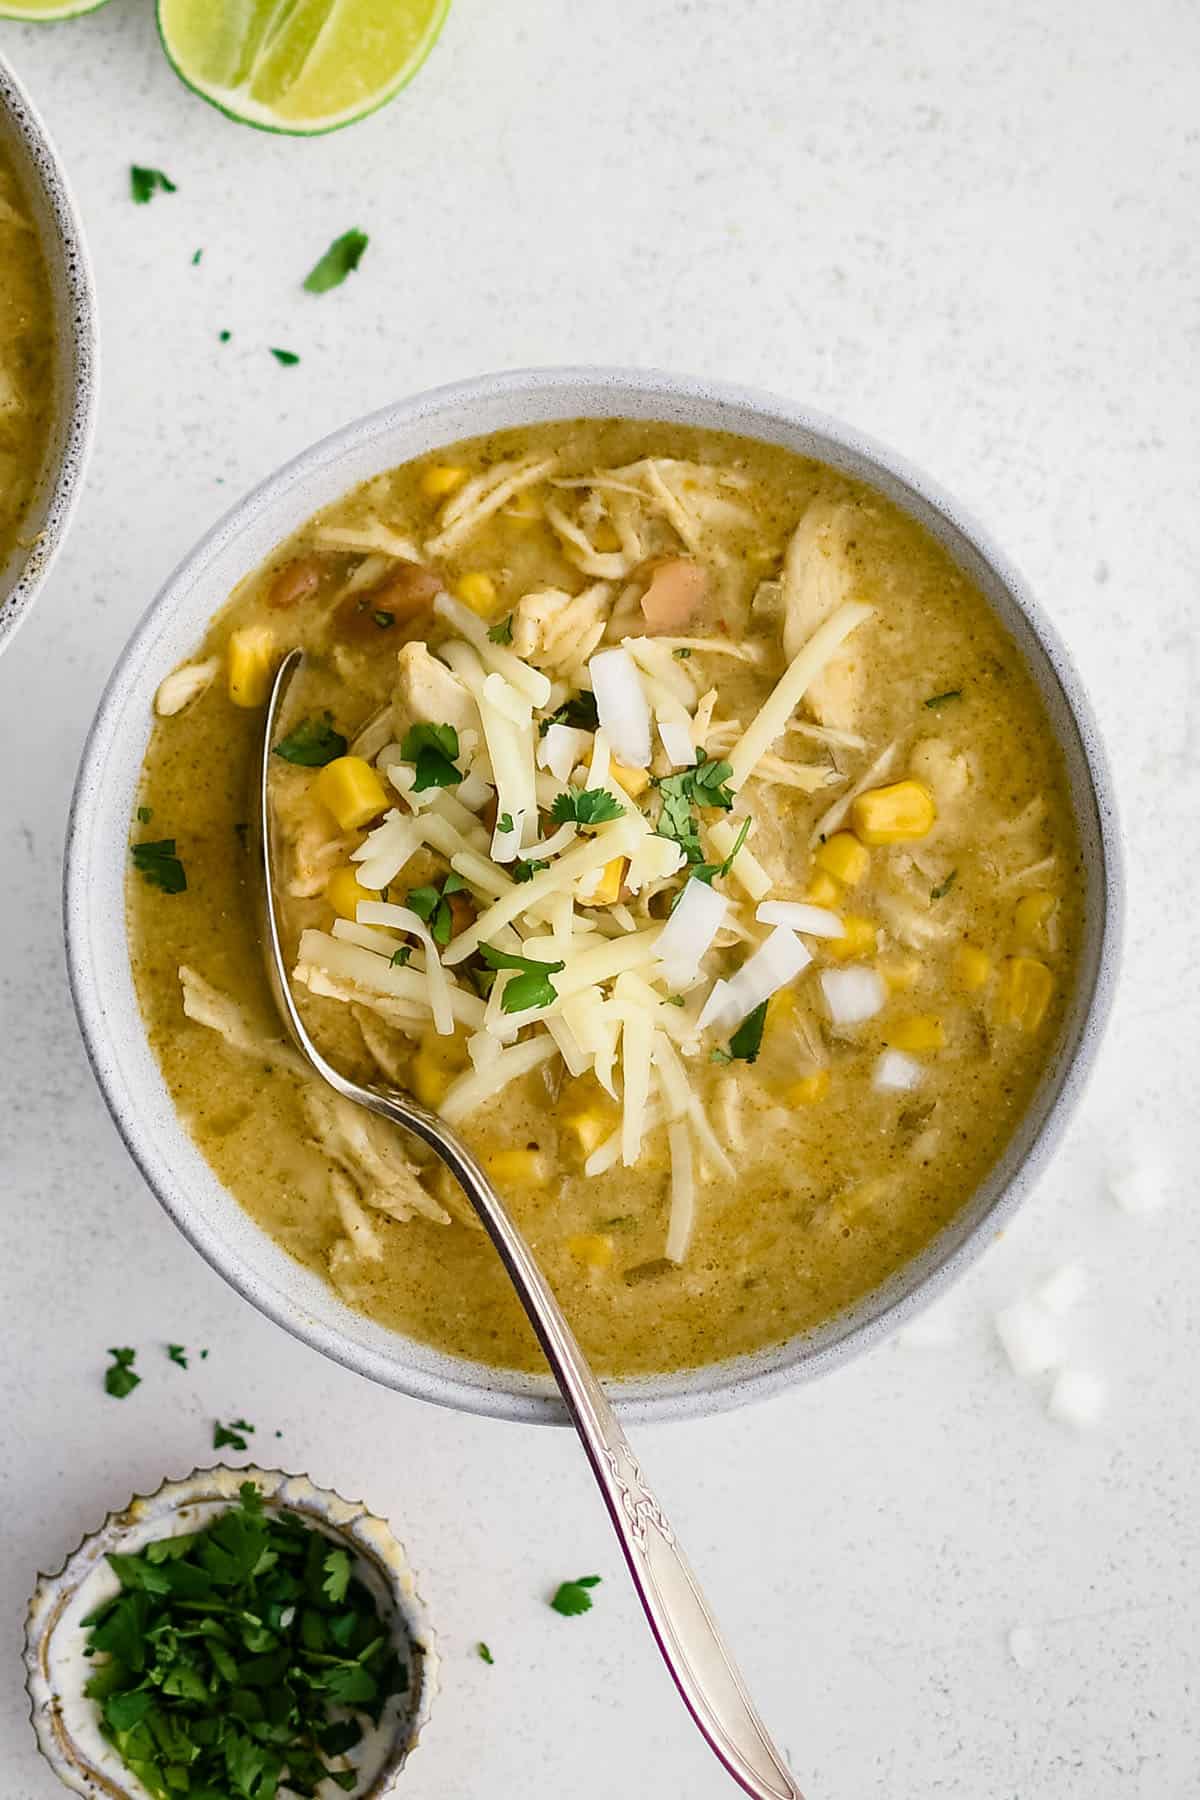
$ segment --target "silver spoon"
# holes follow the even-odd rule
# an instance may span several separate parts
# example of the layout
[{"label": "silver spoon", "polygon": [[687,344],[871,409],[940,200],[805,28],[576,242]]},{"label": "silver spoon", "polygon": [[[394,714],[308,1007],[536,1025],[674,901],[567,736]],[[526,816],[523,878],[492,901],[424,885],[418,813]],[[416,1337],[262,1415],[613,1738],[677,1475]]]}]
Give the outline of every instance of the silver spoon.
[{"label": "silver spoon", "polygon": [[306,1030],[292,996],[281,945],[273,877],[272,832],[268,790],[275,727],[285,689],[303,658],[297,649],[284,660],[275,679],[267,714],[260,773],[260,826],[265,897],[268,974],[278,1009],[295,1042],[314,1069],[337,1093],[413,1133],[439,1157],[457,1179],[491,1239],[533,1327],[590,1463],[658,1648],[695,1723],[722,1765],[754,1800],[803,1800],[802,1794],[770,1740],[667,1519],[643,1475],[622,1430],[553,1293],[507,1209],[470,1150],[440,1117],[398,1090],[352,1083],[324,1059]]}]

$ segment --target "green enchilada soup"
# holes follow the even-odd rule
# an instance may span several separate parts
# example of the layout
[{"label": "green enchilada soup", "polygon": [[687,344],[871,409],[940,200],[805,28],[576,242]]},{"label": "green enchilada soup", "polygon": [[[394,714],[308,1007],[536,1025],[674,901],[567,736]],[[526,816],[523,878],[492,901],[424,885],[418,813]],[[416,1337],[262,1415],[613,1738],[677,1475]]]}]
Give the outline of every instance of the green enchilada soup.
[{"label": "green enchilada soup", "polygon": [[378,476],[311,520],[232,595],[194,657],[161,685],[133,830],[128,909],[135,978],[151,1041],[186,1125],[223,1182],[267,1232],[372,1318],[441,1348],[500,1366],[535,1367],[537,1350],[488,1242],[441,1169],[402,1134],[331,1095],[282,1042],[263,973],[248,826],[265,702],[278,660],[294,645],[307,652],[274,744],[272,801],[280,835],[286,945],[303,1014],[329,1056],[350,1073],[408,1088],[462,1130],[511,1202],[589,1353],[607,1374],[678,1370],[756,1349],[812,1328],[873,1290],[951,1220],[1006,1145],[1053,1053],[1075,972],[1082,925],[1080,851],[1058,746],[1021,655],[980,595],[930,536],[875,491],[817,463],[750,439],[609,419],[532,427],[462,444]]},{"label": "green enchilada soup", "polygon": [[0,569],[20,542],[22,523],[36,489],[46,455],[52,415],[53,383],[53,329],[48,277],[31,210],[12,163],[0,147]]}]

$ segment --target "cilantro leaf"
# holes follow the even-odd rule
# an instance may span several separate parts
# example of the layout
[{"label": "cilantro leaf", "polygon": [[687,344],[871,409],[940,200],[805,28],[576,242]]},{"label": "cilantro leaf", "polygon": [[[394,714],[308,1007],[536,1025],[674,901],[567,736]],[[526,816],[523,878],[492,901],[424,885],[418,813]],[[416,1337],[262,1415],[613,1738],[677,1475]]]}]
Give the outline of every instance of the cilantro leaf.
[{"label": "cilantro leaf", "polygon": [[502,833],[510,833],[515,829],[513,817],[509,811],[500,814],[497,821],[497,830]]},{"label": "cilantro leaf", "polygon": [[543,962],[511,953],[487,944],[480,944],[478,953],[491,970],[514,970],[520,972],[505,986],[501,999],[501,1011],[512,1013],[550,1005],[557,997],[557,991],[548,977],[563,970],[564,962]]},{"label": "cilantro leaf", "polygon": [[287,367],[293,366],[299,363],[301,357],[296,353],[286,349],[275,347],[270,347],[270,353],[280,365]]},{"label": "cilantro leaf", "polygon": [[345,754],[348,748],[347,739],[333,728],[330,714],[326,713],[323,719],[305,719],[290,733],[273,746],[273,754],[295,765],[306,767],[322,767]]},{"label": "cilantro leaf", "polygon": [[403,967],[410,961],[412,953],[412,945],[403,945],[392,954],[388,966],[397,967]]},{"label": "cilantro leaf", "polygon": [[[446,878],[440,890],[431,884],[410,891],[406,897],[408,906],[423,922],[428,924],[435,943],[442,948],[448,944],[453,934],[453,911],[449,904],[449,896],[467,890],[467,883],[458,875],[452,871]],[[397,959],[393,956],[393,965]]]},{"label": "cilantro leaf", "polygon": [[187,880],[184,865],[176,854],[176,841],[172,838],[131,845],[133,864],[149,885],[157,887],[167,894],[186,892]]},{"label": "cilantro leaf", "polygon": [[732,765],[724,760],[702,758],[694,768],[683,773],[691,782],[691,796],[695,804],[702,807],[718,807],[727,811],[733,806],[734,794],[727,784],[733,773]]},{"label": "cilantro leaf", "polygon": [[764,1001],[745,1017],[731,1037],[729,1048],[732,1057],[753,1064],[757,1059],[761,1046],[766,1017],[768,1002]]},{"label": "cilantro leaf", "polygon": [[962,698],[962,689],[945,691],[927,698],[923,703],[926,708],[936,710],[954,701]]},{"label": "cilantro leaf", "polygon": [[743,819],[737,835],[728,855],[720,864],[699,863],[689,870],[690,877],[704,881],[709,886],[716,877],[726,877],[730,872],[732,865],[743,845],[750,829],[751,820],[748,814]]},{"label": "cilantro leaf", "polygon": [[553,1609],[565,1617],[579,1616],[592,1609],[593,1602],[589,1590],[600,1584],[599,1576],[588,1576],[561,1583],[549,1603]]},{"label": "cilantro leaf", "polygon": [[488,1646],[485,1642],[481,1641],[476,1644],[476,1650],[477,1654],[482,1661],[489,1665],[494,1665],[494,1658]]},{"label": "cilantro leaf", "polygon": [[171,1343],[166,1346],[167,1354],[170,1361],[186,1370],[189,1366],[185,1346]]},{"label": "cilantro leaf", "polygon": [[625,808],[605,789],[597,788],[582,791],[566,790],[555,796],[551,808],[552,816],[558,823],[575,822],[586,828],[624,816]]},{"label": "cilantro leaf", "polygon": [[135,204],[148,204],[156,192],[173,193],[177,191],[176,185],[161,170],[135,165],[130,167],[130,180],[131,196]]},{"label": "cilantro leaf", "polygon": [[548,860],[540,859],[525,859],[516,861],[512,868],[513,879],[518,883],[525,883],[531,881],[536,874],[549,868],[550,864]]},{"label": "cilantro leaf", "polygon": [[136,817],[139,823],[146,824],[151,822],[153,815],[152,808],[146,805],[139,805],[136,810]]},{"label": "cilantro leaf", "polygon": [[311,270],[303,283],[304,291],[318,295],[327,292],[338,286],[358,267],[369,241],[367,234],[357,229],[351,229],[334,240]]},{"label": "cilantro leaf", "polygon": [[657,780],[662,806],[655,829],[657,834],[679,843],[690,863],[704,864],[694,807],[714,807],[729,811],[736,797],[727,785],[733,771],[727,761],[706,758],[700,750],[696,766]]},{"label": "cilantro leaf", "polygon": [[539,735],[544,737],[551,724],[558,723],[582,730],[595,731],[600,724],[594,694],[589,690],[583,690],[573,696],[552,714],[539,722]]},{"label": "cilantro leaf", "polygon": [[389,629],[395,625],[396,617],[394,612],[380,609],[373,612],[372,617],[378,629]]},{"label": "cilantro leaf", "polygon": [[137,1353],[132,1347],[109,1348],[108,1354],[115,1360],[104,1372],[104,1383],[106,1392],[113,1397],[124,1398],[140,1383],[141,1377],[132,1370]]},{"label": "cilantro leaf", "polygon": [[243,1434],[248,1433],[253,1434],[255,1427],[243,1419],[235,1419],[227,1426],[218,1421],[214,1421],[213,1440],[213,1448],[217,1449],[227,1446],[239,1451],[245,1451],[249,1447]]},{"label": "cilantro leaf", "polygon": [[958,872],[956,868],[949,871],[941,883],[930,890],[930,902],[936,902],[944,898],[954,886],[957,880]]},{"label": "cilantro leaf", "polygon": [[344,1549],[335,1548],[326,1555],[324,1563],[325,1575],[322,1585],[322,1591],[332,1603],[339,1604],[344,1601],[351,1575],[352,1567],[350,1556]]},{"label": "cilantro leaf", "polygon": [[453,761],[459,754],[458,731],[450,724],[417,723],[408,729],[401,742],[401,755],[405,761],[413,763],[415,768],[414,792],[420,792],[432,787],[447,787],[457,785],[464,777]]},{"label": "cilantro leaf", "polygon": [[513,639],[512,616],[510,613],[488,629],[488,639],[497,645],[510,646]]}]

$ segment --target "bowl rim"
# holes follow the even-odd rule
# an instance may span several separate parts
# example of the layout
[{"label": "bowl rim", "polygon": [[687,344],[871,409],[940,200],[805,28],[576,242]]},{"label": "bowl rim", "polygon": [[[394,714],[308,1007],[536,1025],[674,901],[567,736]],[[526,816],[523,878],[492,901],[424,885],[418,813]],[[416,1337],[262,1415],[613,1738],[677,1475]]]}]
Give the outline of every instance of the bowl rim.
[{"label": "bowl rim", "polygon": [[53,246],[45,245],[61,360],[56,378],[59,412],[52,424],[52,458],[37,506],[43,518],[38,537],[7,594],[0,594],[0,654],[11,643],[43,584],[67,536],[78,503],[96,425],[99,357],[97,293],[81,215],[62,160],[43,118],[8,59],[0,51],[0,111],[10,123],[55,235]]},{"label": "bowl rim", "polygon": [[[109,678],[84,746],[68,821],[63,894],[69,984],[89,1060],[120,1136],[160,1204],[206,1261],[250,1303],[303,1341],[347,1367],[404,1393],[461,1410],[522,1422],[566,1424],[566,1412],[552,1387],[530,1391],[529,1378],[464,1359],[445,1358],[483,1376],[483,1381],[412,1366],[347,1339],[344,1332],[302,1313],[255,1271],[241,1264],[158,1162],[109,1051],[105,1011],[89,952],[87,851],[99,796],[90,772],[112,744],[131,695],[126,691],[172,604],[194,586],[230,538],[306,479],[316,478],[387,432],[459,409],[562,395],[562,408],[544,418],[622,416],[622,400],[748,413],[762,424],[815,437],[894,494],[902,490],[966,543],[1024,623],[1057,682],[1078,746],[1094,814],[1094,874],[1100,910],[1090,992],[1077,1010],[1073,1042],[1054,1070],[1058,1083],[1041,1119],[990,1203],[954,1244],[939,1245],[955,1229],[954,1220],[923,1250],[843,1316],[851,1322],[831,1341],[805,1349],[812,1333],[801,1333],[775,1348],[773,1366],[754,1369],[751,1356],[707,1364],[675,1376],[629,1379],[606,1384],[620,1415],[635,1422],[701,1416],[764,1399],[825,1373],[891,1335],[952,1285],[1012,1217],[1052,1155],[1084,1090],[1112,1004],[1123,931],[1124,871],[1114,785],[1093,709],[1063,642],[1014,565],[961,505],[913,464],[866,434],[808,406],[742,385],[644,369],[580,365],[489,373],[423,391],[342,426],[285,463],[233,505],[183,558],[142,615]],[[579,393],[612,398],[611,408],[571,403]],[[423,1347],[394,1331],[393,1342]]]}]

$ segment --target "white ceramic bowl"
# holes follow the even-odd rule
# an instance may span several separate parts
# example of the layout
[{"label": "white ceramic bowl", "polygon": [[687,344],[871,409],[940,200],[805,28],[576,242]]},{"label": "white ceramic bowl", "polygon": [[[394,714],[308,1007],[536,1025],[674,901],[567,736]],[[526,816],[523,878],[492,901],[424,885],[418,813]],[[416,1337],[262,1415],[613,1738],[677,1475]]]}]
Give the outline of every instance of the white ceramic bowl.
[{"label": "white ceramic bowl", "polygon": [[348,426],[295,459],[233,508],[176,570],[143,619],[112,675],[83,755],[68,834],[65,885],[68,964],[77,1011],[97,1079],[133,1158],[167,1211],[208,1261],[252,1303],[302,1339],[374,1380],[443,1404],[514,1419],[561,1423],[563,1413],[548,1380],[456,1359],[392,1332],[347,1307],[324,1281],[286,1256],[223,1188],[181,1125],[143,1030],[132,981],[123,917],[128,831],[156,685],[194,649],[231,588],[311,515],[369,476],[455,440],[516,425],[581,416],[618,416],[713,427],[781,444],[872,483],[932,531],[984,593],[1025,654],[1064,749],[1087,869],[1087,924],[1077,987],[1062,1036],[1038,1091],[1005,1155],[955,1219],[923,1253],[852,1310],[778,1347],[688,1372],[616,1383],[612,1392],[626,1416],[637,1419],[705,1413],[763,1396],[818,1373],[889,1334],[982,1250],[1037,1178],[1078,1097],[1110,1004],[1121,912],[1120,858],[1110,781],[1090,708],[1058,637],[1009,563],[931,482],[858,433],[791,403],[741,389],[643,371],[568,369],[494,375],[421,395]]},{"label": "white ceramic bowl", "polygon": [[96,395],[96,299],[80,221],[60,161],[39,116],[5,59],[0,55],[0,146],[15,164],[32,207],[50,282],[56,338],[54,420],[40,480],[21,535],[29,547],[17,549],[0,567],[0,652],[23,620],[64,539],[77,500],[94,422]]}]

